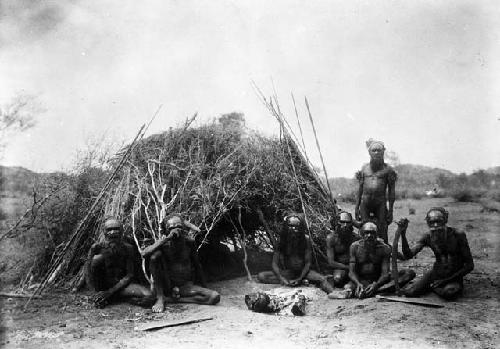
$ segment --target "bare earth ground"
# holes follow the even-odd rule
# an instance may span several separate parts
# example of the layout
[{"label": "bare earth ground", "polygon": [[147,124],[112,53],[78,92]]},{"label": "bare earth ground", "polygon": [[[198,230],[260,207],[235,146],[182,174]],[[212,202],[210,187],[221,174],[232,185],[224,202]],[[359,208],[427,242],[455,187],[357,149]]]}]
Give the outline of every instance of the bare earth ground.
[{"label": "bare earth ground", "polygon": [[[143,348],[312,348],[327,347],[350,348],[500,348],[499,326],[500,322],[500,213],[486,212],[477,204],[453,202],[449,199],[430,199],[420,201],[411,200],[396,202],[395,217],[407,216],[409,207],[416,208],[416,215],[408,216],[410,223],[408,233],[410,245],[425,228],[424,215],[430,206],[445,205],[450,212],[450,225],[466,231],[475,261],[475,269],[466,279],[464,296],[456,302],[444,302],[431,294],[424,298],[443,303],[446,307],[437,309],[399,303],[382,302],[376,299],[354,300],[328,300],[320,290],[306,289],[314,296],[307,309],[307,315],[303,317],[279,316],[254,313],[245,308],[244,295],[259,288],[267,291],[271,286],[249,282],[244,278],[214,283],[209,285],[223,295],[218,306],[204,306],[180,304],[169,305],[164,314],[152,314],[150,310],[126,304],[113,305],[101,310],[90,307],[86,301],[88,294],[69,295],[55,294],[40,300],[34,300],[26,312],[22,311],[25,299],[2,299],[2,335],[0,344],[8,348]],[[177,320],[208,317],[213,316],[213,320],[194,324],[148,332],[134,331],[136,325],[155,320]],[[432,253],[425,250],[417,258],[400,265],[416,269],[418,275],[432,263]]]}]

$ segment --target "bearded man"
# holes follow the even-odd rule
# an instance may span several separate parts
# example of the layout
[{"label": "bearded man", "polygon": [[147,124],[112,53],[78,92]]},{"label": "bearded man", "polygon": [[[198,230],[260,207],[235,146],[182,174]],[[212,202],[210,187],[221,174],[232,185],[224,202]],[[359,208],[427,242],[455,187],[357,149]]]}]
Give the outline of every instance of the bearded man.
[{"label": "bearded man", "polygon": [[354,232],[354,221],[350,213],[342,211],[338,215],[337,222],[333,232],[328,235],[326,241],[326,248],[328,263],[329,267],[332,269],[333,279],[333,283],[335,287],[344,287],[349,280],[348,274],[349,272],[349,252],[352,243],[360,239],[359,235]]},{"label": "bearded man", "polygon": [[426,221],[429,228],[429,232],[423,234],[418,240],[415,246],[410,249],[406,236],[406,232],[408,225],[408,221],[403,219],[398,223],[402,229],[401,234],[403,255],[408,259],[414,257],[425,247],[430,247],[434,254],[436,259],[431,270],[424,273],[422,277],[405,289],[400,291],[407,296],[414,297],[419,296],[431,290],[443,298],[449,300],[455,299],[463,292],[463,277],[469,273],[474,269],[474,263],[465,233],[447,226],[448,218],[448,212],[442,207],[433,207],[427,212]]},{"label": "bearded man", "polygon": [[[362,298],[371,297],[375,295],[380,288],[391,281],[390,269],[391,247],[383,242],[383,240],[377,238],[377,226],[372,222],[366,222],[361,226],[360,231],[361,239],[352,243],[350,250],[349,273],[349,277],[355,289],[355,296]],[[399,282],[402,286],[415,277],[414,271],[409,269],[399,270]],[[390,290],[386,287],[384,287],[386,292]]]},{"label": "bearded man", "polygon": [[108,219],[104,225],[104,241],[95,243],[91,246],[85,268],[85,273],[86,281],[90,288],[97,292],[92,298],[92,301],[96,307],[102,308],[112,301],[119,300],[125,300],[135,304],[144,305],[148,303],[152,303],[152,294],[149,289],[144,286],[137,283],[133,283],[134,271],[134,251],[131,245],[123,241],[123,231],[121,222],[115,219]]},{"label": "bearded man", "polygon": [[317,285],[328,294],[332,292],[333,288],[323,275],[311,269],[312,255],[312,248],[309,236],[305,233],[306,227],[304,220],[298,214],[293,214],[286,217],[284,226],[280,234],[279,243],[273,254],[272,271],[266,271],[258,274],[258,281],[262,283],[275,284],[282,284],[286,286],[298,286],[306,281]]},{"label": "bearded man", "polygon": [[383,142],[377,141],[371,139],[366,142],[368,150],[371,159],[369,163],[364,165],[361,170],[356,175],[359,182],[358,194],[355,209],[355,218],[364,222],[374,219],[377,221],[379,237],[383,239],[385,243],[388,243],[387,229],[393,218],[393,210],[395,199],[395,184],[397,179],[397,175],[393,168],[384,162],[385,147]]},{"label": "bearded man", "polygon": [[188,230],[193,227],[189,222],[182,219],[180,215],[176,214],[166,218],[162,223],[165,234],[156,242],[142,251],[142,256],[149,259],[150,270],[153,278],[153,286],[155,291],[156,301],[152,308],[153,312],[164,312],[165,302],[172,302],[193,303],[209,305],[214,305],[220,302],[220,296],[216,291],[206,288],[205,278],[200,264],[194,239],[188,238]]}]

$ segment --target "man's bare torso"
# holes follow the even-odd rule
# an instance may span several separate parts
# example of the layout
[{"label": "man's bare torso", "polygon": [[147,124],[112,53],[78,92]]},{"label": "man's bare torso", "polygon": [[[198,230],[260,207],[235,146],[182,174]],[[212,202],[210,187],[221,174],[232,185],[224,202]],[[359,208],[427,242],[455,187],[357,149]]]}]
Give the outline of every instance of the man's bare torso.
[{"label": "man's bare torso", "polygon": [[380,240],[378,240],[374,248],[370,249],[365,246],[364,241],[360,240],[353,243],[354,249],[354,254],[356,261],[356,271],[361,279],[371,282],[376,281],[380,277],[382,261],[386,258],[390,258],[391,248]]},{"label": "man's bare torso", "polygon": [[376,200],[385,202],[386,198],[386,189],[390,182],[396,175],[395,171],[388,165],[384,163],[380,170],[373,170],[371,164],[366,164],[362,167],[361,172],[361,179],[363,182],[363,192],[362,196],[363,200]]}]

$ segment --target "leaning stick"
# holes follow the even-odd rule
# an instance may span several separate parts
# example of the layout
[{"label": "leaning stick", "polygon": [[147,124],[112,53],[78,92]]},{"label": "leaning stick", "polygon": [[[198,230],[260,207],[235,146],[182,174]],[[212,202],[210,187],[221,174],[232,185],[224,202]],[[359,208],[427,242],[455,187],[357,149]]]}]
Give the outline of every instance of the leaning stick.
[{"label": "leaning stick", "polygon": [[[306,149],[304,140],[303,135],[303,133],[299,117],[295,99],[293,93],[291,93],[291,96],[293,103],[296,117],[299,130],[301,138],[302,144],[304,151]],[[306,156],[307,159],[307,154],[305,154]]]},{"label": "leaning stick", "polygon": [[7,293],[0,293],[0,297],[11,298],[34,298],[39,299],[43,297],[39,295],[29,294],[25,294]]},{"label": "leaning stick", "polygon": [[316,144],[320,157],[322,164],[323,170],[325,174],[327,187],[330,195],[330,200],[332,201],[335,218],[337,215],[337,208],[335,200],[334,201],[332,192],[328,178],[328,176],[324,162],[323,156],[321,150],[317,135],[315,126],[308,102],[307,97],[305,97],[305,102],[312,127],[315,138]]}]

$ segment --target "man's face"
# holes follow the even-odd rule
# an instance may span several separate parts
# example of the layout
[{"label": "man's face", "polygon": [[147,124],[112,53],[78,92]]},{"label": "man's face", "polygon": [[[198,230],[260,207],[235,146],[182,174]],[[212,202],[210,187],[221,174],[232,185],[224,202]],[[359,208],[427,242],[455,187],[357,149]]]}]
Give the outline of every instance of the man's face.
[{"label": "man's face", "polygon": [[372,245],[376,243],[377,237],[377,228],[375,224],[371,223],[366,223],[362,228],[361,234],[363,239],[368,245]]},{"label": "man's face", "polygon": [[343,235],[350,233],[352,231],[352,227],[353,227],[352,221],[344,220],[345,221],[340,220],[339,223],[340,233]]},{"label": "man's face", "polygon": [[116,242],[120,240],[122,236],[121,229],[118,227],[114,227],[106,229],[105,234],[105,238],[110,242]]},{"label": "man's face", "polygon": [[167,230],[166,234],[168,238],[172,239],[176,239],[180,237],[182,235],[183,231],[184,225],[181,218],[179,217],[172,217],[167,221],[166,226]]},{"label": "man's face", "polygon": [[437,232],[444,231],[446,226],[444,214],[442,212],[438,211],[430,211],[427,218],[427,223],[429,228],[431,232]]},{"label": "man's face", "polygon": [[300,231],[300,219],[296,217],[291,217],[287,219],[287,227],[289,232],[295,234],[299,233]]},{"label": "man's face", "polygon": [[369,152],[371,159],[380,161],[384,159],[384,154],[385,150],[383,146],[380,144],[374,144],[369,148]]}]

